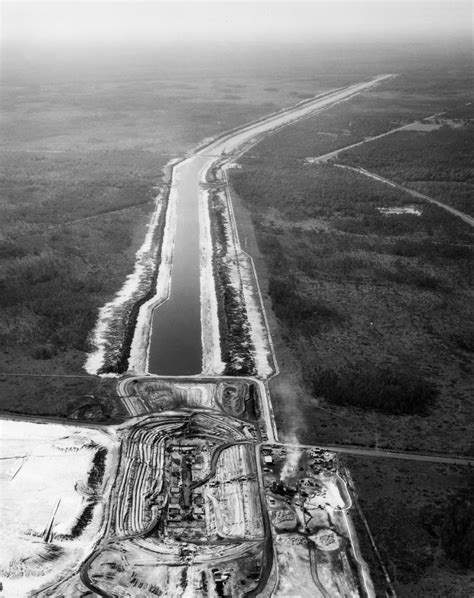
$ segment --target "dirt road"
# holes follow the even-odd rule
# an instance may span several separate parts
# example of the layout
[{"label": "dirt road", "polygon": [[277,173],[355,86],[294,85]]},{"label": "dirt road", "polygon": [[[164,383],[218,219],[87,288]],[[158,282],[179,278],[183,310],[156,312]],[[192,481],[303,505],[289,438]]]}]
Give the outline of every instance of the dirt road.
[{"label": "dirt road", "polygon": [[426,195],[405,187],[378,175],[361,168],[352,167],[335,163],[335,166],[353,171],[368,177],[405,192],[416,198],[432,203],[458,217],[471,226],[474,226],[474,218],[452,207]]},{"label": "dirt road", "polygon": [[[348,150],[370,142],[387,136],[400,131],[409,129],[422,121],[420,120],[392,129],[386,132],[372,137],[366,138],[360,141],[330,152],[320,156],[306,158],[305,162],[309,164],[315,164],[328,161],[330,159],[336,157],[341,153]],[[445,113],[443,112],[432,115],[423,120],[430,120]]]},{"label": "dirt road", "polygon": [[[376,458],[388,458],[426,462],[459,465],[470,466],[474,466],[474,457],[468,457],[433,454],[434,455],[406,452],[398,452],[382,449],[361,447],[350,445],[328,445],[316,447],[332,452],[353,455],[356,456],[366,456]],[[315,447],[315,445],[294,445],[308,448]],[[291,444],[285,443],[284,446],[292,446]]]}]

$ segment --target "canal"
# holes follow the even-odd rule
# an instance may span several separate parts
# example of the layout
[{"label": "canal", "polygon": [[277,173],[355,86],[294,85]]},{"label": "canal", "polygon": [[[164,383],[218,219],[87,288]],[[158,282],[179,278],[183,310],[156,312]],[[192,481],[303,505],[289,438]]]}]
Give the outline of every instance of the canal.
[{"label": "canal", "polygon": [[202,358],[199,257],[200,251],[199,208],[199,180],[200,172],[209,158],[196,155],[175,166],[173,177],[174,191],[170,197],[170,201],[176,201],[176,223],[171,284],[169,300],[153,311],[152,324],[152,333],[149,350],[149,360],[148,369],[150,373],[165,375],[188,375],[200,373],[202,368]]},{"label": "canal", "polygon": [[172,188],[169,202],[176,201],[176,227],[174,231],[174,250],[169,299],[153,310],[151,339],[148,351],[148,373],[160,375],[192,375],[201,373],[203,357],[201,323],[200,263],[199,188],[202,176],[221,155],[234,152],[262,135],[355,95],[392,76],[382,75],[360,83],[327,93],[270,116],[262,121],[254,123],[223,136],[174,167]]}]

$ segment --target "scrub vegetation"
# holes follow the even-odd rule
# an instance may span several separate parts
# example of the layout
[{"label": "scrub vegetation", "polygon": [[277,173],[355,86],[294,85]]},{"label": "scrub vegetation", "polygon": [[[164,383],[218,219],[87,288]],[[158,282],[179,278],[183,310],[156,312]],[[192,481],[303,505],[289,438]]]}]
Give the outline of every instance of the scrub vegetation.
[{"label": "scrub vegetation", "polygon": [[[447,73],[412,71],[374,90],[270,136],[240,160],[241,168],[230,171],[241,237],[249,238],[248,250],[254,257],[261,285],[266,292],[266,306],[282,373],[270,384],[279,433],[308,443],[361,445],[369,448],[473,455],[472,403],[470,391],[474,331],[470,325],[472,310],[472,266],[474,235],[471,227],[442,209],[330,163],[306,164],[305,160],[443,110],[451,118],[464,119],[460,127],[397,134],[338,155],[337,162],[358,165],[429,194],[427,181],[438,169],[448,196],[435,197],[468,213],[462,195],[470,184],[469,153],[466,81],[458,68]],[[467,467],[363,457],[345,457],[359,496],[359,502],[398,596],[472,595],[472,491]],[[363,555],[369,563],[378,594],[385,593],[385,581],[359,513],[354,516]],[[458,170],[452,171],[450,155],[459,155]],[[252,237],[249,214],[255,233]]]},{"label": "scrub vegetation", "polygon": [[[472,347],[470,332],[459,312],[468,308],[471,293],[472,233],[470,227],[437,207],[421,203],[415,204],[421,214],[383,214],[378,208],[393,206],[401,208],[413,205],[412,198],[329,165],[282,167],[275,172],[270,162],[261,162],[257,168],[252,159],[242,159],[244,169],[231,172],[234,189],[247,203],[252,212],[261,250],[264,254],[269,272],[268,291],[273,311],[281,324],[281,332],[298,357],[307,388],[316,396],[334,404],[371,409],[390,414],[436,414],[435,400],[459,354],[466,365]],[[467,396],[462,373],[454,390]],[[451,351],[449,370],[436,362]],[[334,437],[329,430],[321,433],[331,442],[344,435]],[[391,433],[386,444],[397,446],[398,442]],[[345,440],[357,440],[350,435]]]},{"label": "scrub vegetation", "polygon": [[[474,481],[469,467],[463,466],[411,462],[392,459],[357,457],[343,457],[353,477],[361,508],[369,523],[371,531],[398,596],[404,597],[414,595],[426,598],[433,596],[467,596],[473,593],[474,583],[472,578],[473,562],[472,494]],[[363,524],[357,520],[358,537],[363,537]]]},{"label": "scrub vegetation", "polygon": [[[99,308],[112,299],[133,269],[136,252],[143,242],[158,186],[162,183],[162,167],[173,157],[180,156],[207,138],[296,102],[294,93],[316,93],[355,81],[358,74],[322,77],[317,81],[282,74],[273,89],[267,79],[255,76],[252,70],[230,75],[217,64],[204,73],[200,68],[190,72],[177,67],[173,57],[140,58],[141,63],[102,56],[92,66],[79,59],[49,56],[42,65],[40,56],[29,64],[5,55],[2,76],[2,142],[0,146],[2,213],[0,234],[0,374],[81,375]],[[76,378],[77,395],[65,378],[47,378],[37,386],[38,378],[4,376],[0,381],[1,409],[14,412],[64,416],[84,412],[75,405],[82,395],[93,395],[98,382],[95,378]],[[95,408],[84,413],[95,413],[100,420],[111,416],[99,395]]]},{"label": "scrub vegetation", "polygon": [[213,264],[216,292],[222,360],[226,365],[223,374],[244,376],[255,375],[255,364],[250,352],[252,342],[242,289],[236,285],[236,281],[232,281],[229,269],[229,263],[236,257],[229,252],[229,244],[227,239],[226,220],[224,214],[225,209],[218,193],[210,193],[211,232],[214,251],[213,256]]},{"label": "scrub vegetation", "polygon": [[[370,168],[374,172],[396,182],[434,198],[472,216],[474,212],[472,198],[474,194],[474,170],[472,166],[472,139],[474,132],[474,109],[469,118],[462,119],[454,126],[445,123],[437,130],[423,132],[409,131],[397,132],[388,138],[384,138],[348,151],[340,155],[341,160],[345,163],[364,168]],[[444,122],[448,122],[455,110],[446,112]]]},{"label": "scrub vegetation", "polygon": [[119,288],[129,271],[136,250],[140,243],[140,235],[152,206],[154,175],[154,159],[137,151],[132,159],[139,165],[134,176],[121,172],[128,158],[119,154],[114,165],[114,151],[105,155],[97,154],[93,159],[73,155],[59,159],[49,154],[9,154],[3,162],[2,195],[6,200],[6,216],[2,223],[4,238],[0,245],[2,272],[2,311],[5,315],[0,324],[0,336],[3,345],[14,345],[19,341],[28,343],[32,357],[46,359],[65,349],[88,350],[87,338],[97,316],[97,305],[105,301],[112,289]]},{"label": "scrub vegetation", "polygon": [[[397,126],[442,110],[457,115],[466,102],[465,83],[455,70],[446,76],[444,95],[442,79],[437,78],[428,85],[426,74],[413,72],[341,105],[271,135],[240,160],[241,168],[230,171],[232,189],[251,213],[259,247],[252,250],[263,255],[265,266],[257,259],[273,313],[274,336],[281,339],[291,358],[284,360],[281,377],[274,384],[275,413],[283,428],[297,410],[301,415],[297,437],[308,442],[338,442],[410,450],[472,452],[471,439],[466,422],[473,420],[469,399],[469,379],[473,332],[467,314],[472,313],[472,266],[474,234],[471,227],[438,207],[350,171],[327,164],[307,164],[300,158],[334,150],[334,143],[322,147],[321,138],[336,139],[341,146],[358,141],[367,125],[367,136],[383,131],[382,124]],[[419,161],[430,161],[431,134],[438,134],[433,170],[453,152],[453,143],[464,157],[469,149],[463,140],[470,125],[463,121],[456,141],[443,131],[403,133],[415,137]],[[466,157],[459,161],[457,177],[468,181],[470,174]],[[346,121],[356,127],[357,135],[346,141]],[[293,395],[299,397],[297,406],[288,396],[285,384],[295,387]],[[406,161],[401,147],[397,145],[400,164]],[[388,146],[397,134],[381,141]],[[337,158],[344,164],[345,152]],[[371,171],[370,161],[362,164]],[[416,91],[416,81],[424,91]]]}]

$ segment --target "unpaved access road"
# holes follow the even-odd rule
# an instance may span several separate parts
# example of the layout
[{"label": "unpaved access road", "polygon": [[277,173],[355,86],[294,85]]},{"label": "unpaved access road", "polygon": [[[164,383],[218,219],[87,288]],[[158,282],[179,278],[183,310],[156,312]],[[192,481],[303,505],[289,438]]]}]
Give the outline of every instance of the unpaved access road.
[{"label": "unpaved access road", "polygon": [[260,121],[250,124],[217,140],[202,150],[202,154],[228,154],[238,149],[264,134],[321,110],[357,95],[382,82],[394,77],[394,74],[383,74],[360,83],[354,84],[338,90],[324,94],[269,116]]},{"label": "unpaved access road", "polygon": [[472,227],[474,227],[474,218],[452,207],[426,195],[401,185],[362,168],[352,167],[340,164],[335,164],[335,166],[353,171],[370,178],[405,192],[416,198],[432,203],[458,217]]},{"label": "unpaved access road", "polygon": [[305,159],[305,162],[309,164],[315,164],[328,161],[330,159],[336,157],[341,153],[364,144],[377,140],[397,132],[404,130],[409,130],[424,120],[431,120],[445,113],[441,112],[442,113],[437,113],[425,118],[390,130],[378,135],[366,138],[360,141],[343,147],[317,157],[309,157]]},{"label": "unpaved access road", "polygon": [[[474,457],[465,457],[453,455],[431,454],[433,455],[411,452],[399,452],[382,449],[361,447],[350,445],[327,445],[323,446],[315,445],[305,445],[294,445],[295,447],[312,448],[316,448],[325,450],[336,453],[347,454],[357,456],[365,456],[375,458],[387,458],[426,462],[447,464],[469,466],[474,466]],[[290,443],[286,443],[281,446],[292,446]],[[277,445],[282,443],[276,442]]]}]

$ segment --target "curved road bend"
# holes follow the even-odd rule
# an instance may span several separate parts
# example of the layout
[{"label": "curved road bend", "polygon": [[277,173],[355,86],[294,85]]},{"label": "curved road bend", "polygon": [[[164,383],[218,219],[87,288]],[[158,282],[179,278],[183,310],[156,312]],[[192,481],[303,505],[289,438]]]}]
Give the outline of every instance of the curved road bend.
[{"label": "curved road bend", "polygon": [[169,202],[175,202],[177,216],[174,234],[174,250],[169,299],[153,312],[148,371],[153,374],[168,375],[192,375],[202,373],[201,312],[199,250],[199,198],[200,184],[206,173],[216,161],[216,157],[229,154],[245,145],[253,144],[264,134],[356,95],[380,83],[394,75],[380,75],[370,80],[348,86],[271,115],[267,118],[230,132],[204,147],[174,167]]}]

